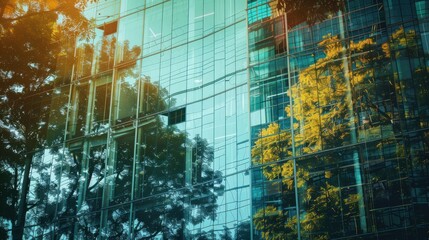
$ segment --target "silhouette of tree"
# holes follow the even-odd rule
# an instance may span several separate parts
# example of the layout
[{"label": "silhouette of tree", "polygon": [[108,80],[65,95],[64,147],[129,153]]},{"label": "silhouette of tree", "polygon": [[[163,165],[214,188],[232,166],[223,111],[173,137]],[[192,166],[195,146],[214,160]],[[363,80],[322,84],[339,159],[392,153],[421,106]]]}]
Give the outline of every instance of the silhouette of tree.
[{"label": "silhouette of tree", "polygon": [[223,232],[218,236],[222,239],[227,240],[232,240],[233,238],[232,239],[232,234],[229,228],[225,226],[224,225],[224,229]]},{"label": "silhouette of tree", "polygon": [[[34,204],[28,205],[27,198],[30,183],[29,175],[33,159],[37,154],[47,143],[46,135],[47,123],[50,111],[49,107],[53,84],[58,77],[59,71],[58,67],[65,67],[65,65],[57,64],[57,59],[71,52],[59,45],[65,34],[72,33],[76,30],[83,33],[87,31],[90,22],[84,19],[80,12],[88,1],[58,1],[54,0],[40,1],[25,0],[23,1],[7,0],[0,2],[0,79],[1,136],[5,143],[2,147],[2,172],[10,177],[4,179],[10,186],[7,191],[1,192],[8,195],[1,199],[7,199],[5,209],[9,209],[7,213],[0,214],[6,221],[10,221],[14,240],[22,238],[27,211],[35,206]],[[59,16],[62,18],[60,23]]]},{"label": "silhouette of tree", "polygon": [[[55,172],[62,182],[58,199],[54,197],[56,193],[46,196],[50,186],[41,181],[34,184],[40,194],[36,199],[46,203],[35,217],[34,224],[40,225],[45,233],[51,229],[56,237],[64,237],[73,238],[77,237],[94,238],[101,236],[113,238],[127,236],[139,239],[149,239],[160,235],[166,238],[184,238],[184,229],[188,223],[197,224],[208,218],[213,220],[216,216],[217,196],[223,189],[221,172],[212,170],[213,150],[206,140],[199,136],[189,139],[186,133],[171,125],[163,118],[168,117],[166,99],[168,92],[150,81],[150,77],[146,76],[142,78],[132,70],[127,70],[120,73],[125,76],[138,79],[134,82],[122,82],[120,88],[125,97],[137,101],[137,91],[141,91],[140,102],[138,137],[139,148],[135,149],[135,139],[134,132],[115,138],[110,145],[111,151],[105,144],[91,147],[84,142],[77,148],[55,150],[53,154],[64,160],[54,166]],[[129,126],[130,117],[135,119],[135,109],[115,123],[118,127]],[[92,137],[105,138],[106,131],[94,132],[90,131],[85,133]],[[130,204],[133,204],[133,216],[134,222],[130,223]],[[186,171],[187,166],[192,164],[192,171]],[[106,223],[100,227],[100,219]],[[52,222],[55,218],[55,227],[52,228]],[[132,187],[133,177],[135,182],[134,190]],[[46,209],[57,209],[57,211],[46,211]],[[131,228],[134,235],[129,235]],[[136,150],[136,160],[133,159]],[[101,207],[108,209],[100,211]],[[133,201],[130,194],[134,194]]]},{"label": "silhouette of tree", "polygon": [[251,233],[252,235],[250,228],[250,221],[242,221],[237,225],[235,235],[235,239],[240,239],[244,240],[251,239]]}]

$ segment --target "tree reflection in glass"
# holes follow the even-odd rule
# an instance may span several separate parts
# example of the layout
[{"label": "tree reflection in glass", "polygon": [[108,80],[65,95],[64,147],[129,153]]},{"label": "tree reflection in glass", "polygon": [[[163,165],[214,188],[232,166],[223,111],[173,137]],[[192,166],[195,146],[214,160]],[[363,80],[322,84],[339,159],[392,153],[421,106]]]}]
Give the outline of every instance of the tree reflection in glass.
[{"label": "tree reflection in glass", "polygon": [[[255,228],[260,231],[264,239],[297,239],[297,223],[296,210],[289,207],[298,204],[300,208],[301,236],[311,239],[326,239],[352,234],[362,233],[366,231],[365,201],[363,195],[360,164],[363,159],[362,152],[352,148],[328,152],[324,151],[375,138],[380,141],[376,148],[391,145],[393,156],[404,158],[402,143],[389,139],[383,140],[382,137],[392,136],[399,131],[399,117],[397,99],[400,89],[398,85],[405,84],[396,80],[397,75],[389,64],[393,55],[397,58],[403,54],[412,54],[415,47],[414,31],[405,32],[401,27],[391,35],[390,42],[378,43],[372,37],[354,42],[350,41],[346,43],[337,36],[328,35],[318,45],[324,52],[324,56],[299,72],[299,80],[290,87],[288,93],[294,103],[286,108],[288,116],[293,111],[294,124],[293,126],[295,146],[292,146],[291,132],[282,129],[279,123],[273,123],[261,131],[252,151],[253,164],[260,165],[269,185],[281,180],[280,201],[272,201],[278,204],[268,203],[254,214],[253,219]],[[399,186],[392,184],[389,192],[374,191],[376,200],[382,195],[396,196],[395,192],[401,192],[406,195],[394,197],[404,201],[404,196],[410,194],[406,184]],[[388,176],[402,175],[407,167],[398,161],[396,168],[385,167],[391,171]],[[296,148],[297,171],[294,172],[292,154],[292,147]],[[295,184],[298,188],[299,204],[292,198]],[[378,190],[384,186],[379,181]],[[294,174],[298,180],[294,184]],[[389,200],[390,204],[397,205],[393,201]],[[372,177],[377,178],[374,170]],[[404,51],[405,46],[411,51]],[[387,178],[379,175],[379,179]]]}]

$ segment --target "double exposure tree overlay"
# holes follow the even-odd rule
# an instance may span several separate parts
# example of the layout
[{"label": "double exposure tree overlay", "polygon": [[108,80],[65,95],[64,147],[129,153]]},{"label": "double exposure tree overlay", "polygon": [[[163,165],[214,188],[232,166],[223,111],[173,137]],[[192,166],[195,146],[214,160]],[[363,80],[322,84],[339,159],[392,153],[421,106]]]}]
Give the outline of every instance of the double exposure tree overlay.
[{"label": "double exposure tree overlay", "polygon": [[[216,216],[217,201],[217,192],[223,188],[221,173],[212,169],[211,164],[213,160],[213,148],[209,146],[208,142],[199,136],[195,136],[190,139],[185,132],[179,130],[173,125],[169,126],[161,120],[161,115],[152,115],[166,109],[167,105],[164,100],[167,92],[144,79],[143,86],[144,90],[143,96],[144,116],[141,121],[145,122],[138,131],[138,139],[140,147],[137,152],[138,158],[136,164],[136,183],[137,187],[135,195],[136,200],[133,225],[134,237],[141,239],[149,239],[161,235],[164,239],[184,238],[184,230],[187,224],[198,224],[209,218],[213,220]],[[132,158],[129,151],[134,147],[129,146],[120,148],[117,156],[114,182],[118,187],[115,191],[115,195],[122,196],[115,199],[111,204],[117,204],[129,200],[124,194],[132,190],[127,186],[131,186],[131,172],[124,174],[131,170]],[[115,227],[109,230],[109,236],[119,236],[127,233],[128,217],[127,210],[118,210],[107,215],[109,225]],[[186,158],[191,158],[192,171],[186,170]],[[128,142],[133,145],[134,138]],[[124,216],[123,220],[116,216]]]},{"label": "double exposure tree overlay", "polygon": [[[47,119],[49,114],[50,92],[53,83],[57,77],[57,58],[71,53],[66,49],[62,48],[60,42],[63,36],[70,34],[76,31],[85,32],[90,23],[83,18],[81,12],[87,2],[86,0],[63,1],[51,0],[42,1],[28,0],[6,0],[0,2],[0,107],[1,111],[0,120],[0,134],[3,142],[0,155],[1,173],[2,177],[0,185],[5,187],[5,191],[1,191],[0,203],[2,208],[7,211],[0,211],[0,216],[3,220],[10,221],[14,239],[21,239],[27,211],[36,205],[27,203],[27,196],[29,185],[29,175],[33,158],[36,157],[36,152],[41,150],[46,144],[46,137]],[[67,69],[71,66],[63,66]],[[2,230],[1,234],[6,234]]]},{"label": "double exposure tree overlay", "polygon": [[[338,36],[328,36],[318,45],[324,49],[325,57],[319,60],[314,64],[301,71],[299,75],[299,81],[291,87],[290,92],[292,93],[291,97],[295,100],[293,106],[294,118],[301,124],[300,128],[296,132],[296,144],[302,147],[304,153],[311,153],[341,145],[340,142],[351,141],[351,131],[349,130],[355,123],[350,121],[351,117],[351,109],[355,108],[350,101],[352,96],[354,99],[362,97],[361,91],[374,80],[375,70],[382,61],[383,56],[378,53],[374,50],[375,42],[371,39],[362,40],[356,43],[351,42],[348,49],[352,61],[351,66],[345,66],[346,63],[342,61],[344,54],[342,41],[339,41]],[[285,111],[290,115],[291,110],[289,106]],[[348,68],[354,67],[353,71]]]},{"label": "double exposure tree overlay", "polygon": [[[140,88],[125,83],[120,91],[126,92],[131,99],[138,99],[133,97],[141,89],[141,114],[137,140],[139,144],[135,144],[134,130],[114,139],[108,146],[104,144],[89,148],[86,152],[79,148],[65,150],[59,158],[64,160],[59,164],[54,166],[55,173],[61,176],[61,193],[57,200],[54,195],[41,195],[40,198],[45,198],[48,205],[45,209],[55,209],[58,205],[56,228],[54,229],[56,237],[79,238],[91,239],[99,237],[149,239],[162,236],[166,239],[182,238],[187,224],[198,224],[209,218],[213,220],[216,216],[218,192],[223,190],[221,173],[212,169],[213,151],[206,140],[198,136],[190,137],[173,125],[167,125],[160,113],[167,109],[165,98],[169,95],[166,90],[151,82],[147,76],[135,82],[140,82]],[[45,231],[49,231],[53,228],[50,220],[54,218],[55,211],[42,210],[36,223]],[[122,73],[138,80],[140,75],[130,70]],[[132,215],[134,220],[130,222],[131,192],[134,192],[133,210]],[[191,159],[192,171],[186,171],[187,157]],[[95,134],[100,139],[106,137],[105,132]],[[41,183],[39,188],[47,191],[46,184]],[[135,146],[141,146],[136,151],[136,159],[134,159]],[[136,186],[132,189],[133,177]],[[127,124],[127,122],[119,122],[118,124]],[[103,206],[108,209],[100,211]],[[100,220],[105,222],[100,226]],[[133,163],[135,170],[133,175]]]},{"label": "double exposure tree overlay", "polygon": [[[324,52],[324,57],[319,59],[315,63],[300,71],[298,80],[291,87],[288,93],[294,103],[285,109],[288,116],[293,112],[294,123],[293,127],[297,157],[330,149],[357,141],[360,133],[355,130],[361,115],[378,115],[377,123],[365,119],[361,126],[371,130],[383,128],[395,132],[395,123],[394,106],[386,106],[385,101],[395,102],[391,99],[394,94],[393,74],[388,75],[391,55],[397,55],[402,45],[415,43],[415,33],[411,31],[406,32],[401,28],[394,32],[388,42],[379,45],[371,37],[356,42],[350,41],[347,46],[336,36],[326,36],[318,45]],[[343,192],[334,176],[338,174],[338,169],[333,168],[326,170],[321,166],[334,166],[340,156],[335,153],[321,154],[317,157],[297,158],[297,187],[304,191],[300,196],[300,203],[296,203],[292,197],[294,189],[294,173],[292,157],[292,147],[291,132],[282,130],[279,124],[272,123],[266,129],[262,129],[252,149],[253,164],[262,165],[263,174],[267,180],[281,179],[283,195],[282,201],[287,204],[302,204],[306,211],[301,215],[301,230],[311,235],[312,239],[328,239],[332,237],[331,233],[338,231],[338,222],[352,222],[359,213],[360,195],[355,192]],[[264,239],[296,239],[296,215],[273,205],[269,205],[254,214],[254,227],[262,233]],[[376,95],[374,88],[376,79],[379,87],[383,88],[384,93]],[[377,79],[377,76],[386,76],[382,79]]]},{"label": "double exposure tree overlay", "polygon": [[[150,239],[162,235],[164,239],[184,238],[184,230],[187,224],[199,224],[207,218],[215,220],[217,205],[217,191],[221,189],[222,176],[220,172],[212,170],[211,165],[213,158],[213,150],[208,144],[206,140],[198,136],[188,140],[187,134],[171,126],[166,126],[156,118],[155,122],[144,125],[141,130],[140,141],[141,147],[137,164],[138,178],[138,188],[136,193],[137,201],[135,205],[134,222],[133,230],[136,238]],[[128,192],[131,178],[126,175],[121,175],[128,171],[132,158],[117,157],[115,183],[119,188],[115,190],[115,194]],[[126,234],[127,228],[123,228],[123,224],[127,225],[128,219],[127,211],[120,210],[108,215],[109,225],[115,228],[109,230],[109,236],[117,236]],[[186,170],[186,161],[187,149],[191,149],[192,167],[192,172]],[[117,198],[112,203],[117,204],[126,201],[127,197],[123,194],[124,198]],[[185,182],[188,174],[192,174],[192,182]],[[128,151],[133,147],[123,147],[120,151]],[[114,215],[122,215],[124,219],[118,218]],[[130,156],[129,152],[124,154]]]}]

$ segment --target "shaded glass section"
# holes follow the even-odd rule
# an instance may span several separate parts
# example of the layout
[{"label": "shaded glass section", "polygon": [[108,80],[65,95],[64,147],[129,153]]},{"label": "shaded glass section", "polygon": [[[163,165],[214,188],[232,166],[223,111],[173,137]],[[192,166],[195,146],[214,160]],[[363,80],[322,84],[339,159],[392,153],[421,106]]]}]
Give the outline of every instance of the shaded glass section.
[{"label": "shaded glass section", "polygon": [[116,86],[115,107],[114,111],[115,117],[115,123],[119,124],[135,118],[137,113],[137,109],[139,89],[139,80],[138,65],[133,67],[123,69],[119,69],[118,73]]},{"label": "shaded glass section", "polygon": [[117,65],[124,64],[135,64],[135,60],[141,56],[141,46],[143,37],[142,33],[143,27],[143,12],[138,12],[138,13],[123,17],[119,23],[118,30],[117,57]]},{"label": "shaded glass section", "polygon": [[[429,19],[422,17],[427,1],[346,1],[345,9],[336,13],[330,13],[326,20],[311,26],[274,11],[275,1],[267,3],[248,1],[250,97],[252,144],[252,186],[253,236],[257,239],[325,239],[363,238],[368,239],[426,239],[429,209],[419,196],[428,194],[421,191],[421,186],[427,184],[417,179],[427,178],[426,165],[421,163],[421,159],[427,159],[428,153],[423,146],[428,133],[427,124],[428,119],[427,82],[428,77],[424,35],[424,29],[421,24]],[[273,10],[271,15],[260,16],[257,12],[264,8]]]},{"label": "shaded glass section", "polygon": [[84,134],[85,132],[87,117],[88,105],[89,89],[89,85],[85,84],[85,85],[76,86],[74,89],[75,93],[74,92],[73,106],[73,110],[71,118],[71,122],[70,131],[72,136],[80,136]]}]

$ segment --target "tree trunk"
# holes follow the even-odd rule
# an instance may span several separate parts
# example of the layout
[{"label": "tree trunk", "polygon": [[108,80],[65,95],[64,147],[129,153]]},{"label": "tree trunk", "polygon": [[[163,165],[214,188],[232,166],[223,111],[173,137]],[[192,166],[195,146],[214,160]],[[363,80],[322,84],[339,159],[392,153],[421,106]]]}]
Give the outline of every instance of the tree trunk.
[{"label": "tree trunk", "polygon": [[18,209],[18,214],[16,222],[13,226],[12,229],[13,240],[19,240],[23,239],[24,228],[25,224],[27,208],[27,197],[29,189],[30,181],[30,175],[29,177],[33,154],[29,154],[26,158],[22,185],[20,199]]}]

